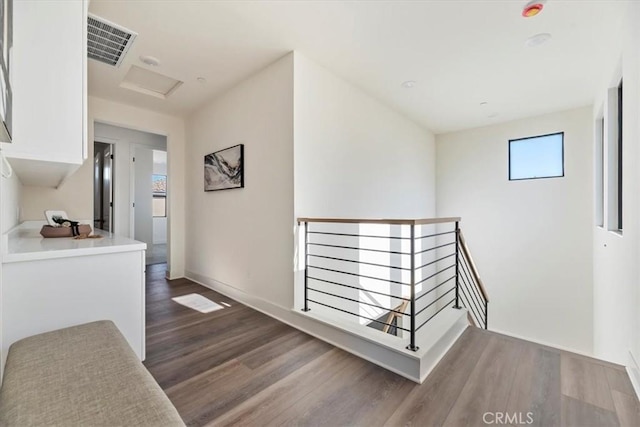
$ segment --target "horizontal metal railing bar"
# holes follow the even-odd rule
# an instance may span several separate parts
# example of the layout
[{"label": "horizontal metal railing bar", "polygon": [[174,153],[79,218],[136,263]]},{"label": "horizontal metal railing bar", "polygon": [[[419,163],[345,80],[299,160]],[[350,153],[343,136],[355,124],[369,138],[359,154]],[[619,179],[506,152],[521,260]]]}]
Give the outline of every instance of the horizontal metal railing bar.
[{"label": "horizontal metal railing bar", "polygon": [[420,295],[421,296],[416,297],[416,301],[420,300],[423,297],[427,295],[431,292],[435,290],[448,282],[456,278],[454,274],[453,276],[439,284]]},{"label": "horizontal metal railing bar", "polygon": [[404,267],[399,267],[382,264],[351,260],[341,258],[325,256],[324,255],[308,254],[310,256],[326,259],[334,260],[339,261],[355,263],[381,267],[393,269],[404,270],[408,271],[411,269]]},{"label": "horizontal metal railing bar", "polygon": [[361,287],[358,287],[344,284],[314,277],[308,275],[308,279],[315,280],[339,286],[345,287],[379,295],[393,298],[398,299],[405,301],[410,301],[410,299],[383,293],[381,292],[365,289]]},{"label": "horizontal metal railing bar", "polygon": [[462,287],[461,290],[460,294],[464,296],[465,296],[469,305],[469,309],[475,308],[476,313],[477,313],[479,318],[483,318],[484,317],[484,313],[478,306],[471,296],[467,293],[469,291]]},{"label": "horizontal metal railing bar", "polygon": [[476,284],[466,270],[464,266],[464,262],[462,260],[460,263],[461,268],[460,269],[461,274],[460,275],[462,279],[464,279],[463,283],[464,283],[467,288],[469,288],[469,292],[476,298],[474,298],[479,304],[480,302],[477,297],[476,288],[477,290]]},{"label": "horizontal metal railing bar", "polygon": [[420,310],[414,314],[417,316],[427,309],[440,300],[445,296],[451,292],[455,290],[455,286],[437,298]]},{"label": "horizontal metal railing bar", "polygon": [[389,323],[384,322],[364,316],[345,310],[328,305],[311,299],[308,299],[308,301],[339,311],[359,317],[368,320],[385,325],[391,326],[404,331],[410,332],[408,329]]},{"label": "horizontal metal railing bar", "polygon": [[419,326],[416,328],[416,332],[417,331],[421,328],[427,323],[434,317],[438,314],[443,310],[448,307],[449,307],[450,304],[455,302],[455,298],[454,298],[448,302],[441,308],[435,313],[427,319]]},{"label": "horizontal metal railing bar", "polygon": [[473,277],[469,271],[465,266],[464,258],[463,256],[463,261],[460,263],[462,267],[461,270],[463,274],[468,280],[468,286],[470,287],[473,294],[478,304],[483,305],[485,301],[481,294],[480,290],[479,290],[476,282],[472,279]]},{"label": "horizontal metal railing bar", "polygon": [[468,248],[462,231],[460,231],[458,235],[458,239],[461,244],[460,248],[465,257],[468,261],[471,268],[471,270],[485,301],[489,302],[488,294],[481,279],[472,257]]},{"label": "horizontal metal railing bar", "polygon": [[437,246],[430,248],[417,252],[416,251],[416,255],[424,253],[432,250],[437,249],[448,246],[453,245],[455,245],[455,242],[451,242],[446,244]]},{"label": "horizontal metal railing bar", "polygon": [[480,299],[484,302],[488,302],[485,298],[485,297],[479,284],[475,280],[475,276],[472,274],[471,269],[465,256],[462,256],[462,263],[463,267],[466,271],[467,274],[470,279],[474,279],[473,281],[475,285],[474,289],[475,289]]},{"label": "horizontal metal railing bar", "polygon": [[435,260],[425,264],[416,268],[416,270],[421,269],[428,266],[433,264],[439,261],[441,261],[445,259],[456,255],[453,253],[451,254],[446,256]]},{"label": "horizontal metal railing bar", "polygon": [[309,231],[308,234],[316,234],[327,235],[340,236],[355,237],[378,238],[391,239],[410,240],[410,237],[385,236],[369,235],[357,234],[339,233],[325,232],[313,231]]},{"label": "horizontal metal railing bar", "polygon": [[433,234],[419,237],[415,238],[417,239],[423,239],[438,236],[442,235],[451,234],[455,233],[455,230],[453,231],[438,233]]},{"label": "horizontal metal railing bar", "polygon": [[429,218],[423,219],[362,219],[340,218],[320,218],[301,217],[297,218],[297,223],[326,223],[363,224],[376,224],[399,225],[421,225],[442,223],[455,222],[460,221],[460,217]]},{"label": "horizontal metal railing bar", "polygon": [[405,315],[405,313],[396,310],[381,306],[369,303],[351,298],[345,297],[316,289],[309,287],[308,290],[313,291],[320,293],[338,298],[347,300],[355,302],[359,304],[364,304],[373,307],[388,311],[389,312],[393,312],[401,315]]},{"label": "horizontal metal railing bar", "polygon": [[472,288],[472,286],[470,286],[462,281],[461,286],[462,284],[461,289],[462,293],[466,293],[471,301],[478,310],[478,311],[482,313],[483,317],[485,315],[484,311],[481,307],[485,304],[479,302],[470,288]]},{"label": "horizontal metal railing bar", "polygon": [[[461,293],[462,297],[461,299],[466,299],[467,301],[467,305],[470,307],[467,307],[472,316],[475,320],[478,325],[480,325],[484,323],[482,321],[483,317],[479,315],[469,302],[467,294]],[[464,301],[462,301],[462,305],[465,306]]]},{"label": "horizontal metal railing bar", "polygon": [[363,251],[379,252],[382,253],[402,255],[411,255],[411,253],[407,252],[387,251],[385,250],[371,249],[355,247],[324,244],[318,243],[308,242],[308,245],[311,245],[327,247],[343,249],[347,249]]},{"label": "horizontal metal railing bar", "polygon": [[310,265],[308,265],[308,268],[313,268],[336,273],[343,274],[360,277],[370,279],[377,280],[385,282],[390,283],[407,286],[412,286],[406,283],[385,279],[375,277],[366,275],[362,275],[354,273],[346,272],[338,270],[321,267]]},{"label": "horizontal metal railing bar", "polygon": [[421,284],[430,279],[447,270],[455,267],[455,263],[450,266],[443,269],[425,278],[415,283],[417,285]]}]

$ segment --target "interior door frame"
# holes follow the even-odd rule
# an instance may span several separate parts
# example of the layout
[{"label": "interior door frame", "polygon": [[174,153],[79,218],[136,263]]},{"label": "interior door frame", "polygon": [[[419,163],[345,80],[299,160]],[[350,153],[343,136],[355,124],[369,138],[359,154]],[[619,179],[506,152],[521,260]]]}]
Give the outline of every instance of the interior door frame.
[{"label": "interior door frame", "polygon": [[[94,153],[93,157],[95,160],[95,143],[99,143],[104,144],[109,146],[110,150],[111,163],[110,172],[110,181],[109,204],[109,232],[113,233],[115,221],[114,222],[114,217],[115,187],[114,183],[115,173],[115,142],[105,140],[101,138],[94,138]],[[95,181],[94,179],[93,192],[95,198]],[[94,217],[95,215],[95,206],[94,208]],[[104,183],[104,177],[102,181]],[[103,191],[101,188],[101,193]],[[102,198],[102,193],[100,197]]]}]

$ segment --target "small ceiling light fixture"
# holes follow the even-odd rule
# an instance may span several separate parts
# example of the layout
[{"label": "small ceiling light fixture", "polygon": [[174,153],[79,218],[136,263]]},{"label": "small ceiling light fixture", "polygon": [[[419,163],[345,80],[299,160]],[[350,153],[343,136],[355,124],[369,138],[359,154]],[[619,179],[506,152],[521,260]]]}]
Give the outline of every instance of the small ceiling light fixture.
[{"label": "small ceiling light fixture", "polygon": [[156,67],[160,65],[160,60],[152,56],[147,55],[143,55],[139,57],[140,61],[147,65]]},{"label": "small ceiling light fixture", "polygon": [[417,82],[412,80],[408,80],[410,81],[406,81],[401,84],[402,87],[405,88],[410,89],[408,88],[413,88],[416,86]]},{"label": "small ceiling light fixture", "polygon": [[481,108],[482,107],[484,107],[488,106],[488,102],[484,101],[480,103]]},{"label": "small ceiling light fixture", "polygon": [[537,16],[542,10],[546,1],[547,0],[533,0],[526,4],[522,11],[522,16],[526,18]]},{"label": "small ceiling light fixture", "polygon": [[525,46],[530,48],[537,47],[545,43],[552,38],[551,34],[547,33],[540,33],[529,37],[525,42]]},{"label": "small ceiling light fixture", "polygon": [[196,79],[199,83],[203,84],[207,82],[206,78],[202,77],[197,77]]}]

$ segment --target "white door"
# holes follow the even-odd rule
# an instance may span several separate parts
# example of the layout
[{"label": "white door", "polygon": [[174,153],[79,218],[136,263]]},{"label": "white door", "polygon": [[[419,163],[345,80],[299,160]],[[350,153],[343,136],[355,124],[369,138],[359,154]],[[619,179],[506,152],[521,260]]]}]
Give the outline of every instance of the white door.
[{"label": "white door", "polygon": [[153,241],[153,216],[152,212],[153,194],[153,185],[152,181],[153,167],[153,150],[142,146],[132,146],[133,160],[134,186],[133,193],[134,197],[133,204],[134,229],[133,238],[147,244],[147,254],[152,253]]}]

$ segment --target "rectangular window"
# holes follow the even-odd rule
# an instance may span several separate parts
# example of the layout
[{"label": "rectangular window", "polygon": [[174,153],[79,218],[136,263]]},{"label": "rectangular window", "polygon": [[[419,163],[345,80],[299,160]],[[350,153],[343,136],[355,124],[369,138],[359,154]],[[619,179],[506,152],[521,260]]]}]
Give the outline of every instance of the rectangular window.
[{"label": "rectangular window", "polygon": [[564,176],[564,132],[560,132],[552,134],[509,140],[509,180],[519,180],[560,177]]},{"label": "rectangular window", "polygon": [[153,196],[153,202],[152,207],[153,217],[166,217],[166,196]]},{"label": "rectangular window", "polygon": [[167,175],[161,175],[155,174],[152,176],[152,180],[153,202],[152,207],[153,217],[166,217],[167,215],[166,203],[167,185]]}]

